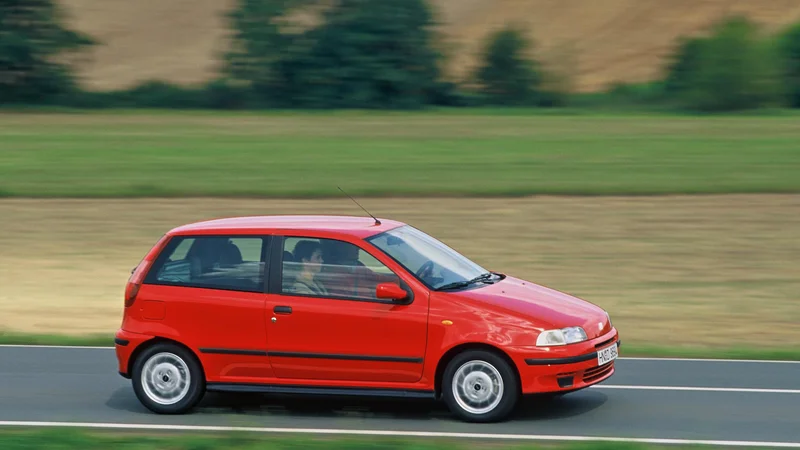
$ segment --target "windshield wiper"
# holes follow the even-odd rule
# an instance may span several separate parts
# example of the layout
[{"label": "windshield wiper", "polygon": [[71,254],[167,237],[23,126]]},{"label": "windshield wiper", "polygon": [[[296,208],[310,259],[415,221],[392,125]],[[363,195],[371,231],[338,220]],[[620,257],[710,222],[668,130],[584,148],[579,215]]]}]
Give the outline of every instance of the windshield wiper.
[{"label": "windshield wiper", "polygon": [[434,290],[439,291],[453,289],[457,288],[466,287],[477,282],[483,281],[487,280],[493,276],[493,273],[487,272],[467,281],[459,281],[450,283],[437,288]]}]

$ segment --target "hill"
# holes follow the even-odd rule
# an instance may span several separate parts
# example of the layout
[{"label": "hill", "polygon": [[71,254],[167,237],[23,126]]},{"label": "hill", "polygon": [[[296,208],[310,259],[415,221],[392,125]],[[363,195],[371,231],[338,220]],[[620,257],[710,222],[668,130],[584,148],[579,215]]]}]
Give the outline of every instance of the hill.
[{"label": "hill", "polygon": [[[522,25],[536,41],[536,56],[574,72],[573,85],[583,91],[601,89],[614,82],[642,82],[658,76],[678,37],[702,32],[713,22],[727,14],[745,14],[770,31],[800,19],[800,0],[433,0],[451,51],[450,71],[459,76],[471,68],[487,34],[510,21]],[[217,55],[225,49],[227,32],[224,14],[234,5],[234,0],[138,0],[134,2],[121,0],[60,0],[69,16],[69,25],[92,35],[104,44],[93,51],[80,72],[88,89],[102,89],[127,87],[147,79],[158,79],[187,84],[202,82],[214,76]]]}]

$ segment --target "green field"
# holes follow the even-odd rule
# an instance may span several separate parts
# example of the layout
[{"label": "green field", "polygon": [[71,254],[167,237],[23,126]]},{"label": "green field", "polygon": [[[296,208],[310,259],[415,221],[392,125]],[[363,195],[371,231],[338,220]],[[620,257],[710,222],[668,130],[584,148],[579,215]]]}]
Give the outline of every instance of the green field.
[{"label": "green field", "polygon": [[338,185],[357,195],[493,195],[564,194],[599,195],[604,194],[777,193],[800,193],[800,118],[796,115],[769,117],[709,117],[594,115],[559,116],[540,114],[419,113],[263,114],[141,113],[97,112],[86,114],[0,114],[0,196],[45,197],[188,196],[339,196]]},{"label": "green field", "polygon": [[589,442],[575,443],[539,442],[487,439],[404,438],[375,436],[352,437],[300,435],[287,435],[281,436],[246,433],[231,433],[213,434],[198,432],[192,435],[177,433],[157,433],[144,431],[134,432],[107,431],[103,432],[68,429],[21,430],[8,428],[0,431],[0,448],[7,450],[57,449],[62,450],[104,450],[108,449],[123,450],[286,450],[293,449],[358,450],[437,450],[452,449],[523,450],[545,449],[556,450],[644,450],[667,449],[681,450],[699,447],[686,445],[654,445],[620,442]]},{"label": "green field", "polygon": [[[109,344],[121,318],[121,292],[132,266],[163,232],[180,224],[212,217],[261,214],[363,214],[335,188],[339,185],[352,194],[392,194],[392,198],[364,202],[373,213],[411,223],[447,242],[480,264],[579,296],[607,308],[625,337],[625,356],[642,355],[799,359],[797,348],[785,345],[800,337],[798,299],[799,241],[795,237],[800,221],[800,115],[700,117],[656,115],[555,114],[464,110],[444,113],[248,113],[174,112],[0,113],[0,192],[8,197],[57,197],[53,199],[0,198],[0,275],[0,343]],[[158,197],[249,195],[267,197],[322,196],[338,199],[293,199],[151,198]],[[659,194],[715,194],[647,197],[597,196],[601,194]],[[588,194],[592,197],[521,197],[533,193]],[[68,199],[78,197],[140,196],[144,199]],[[474,196],[504,194],[520,196],[481,199]],[[439,198],[436,194],[458,195],[464,198]],[[412,193],[429,198],[403,198]]]}]

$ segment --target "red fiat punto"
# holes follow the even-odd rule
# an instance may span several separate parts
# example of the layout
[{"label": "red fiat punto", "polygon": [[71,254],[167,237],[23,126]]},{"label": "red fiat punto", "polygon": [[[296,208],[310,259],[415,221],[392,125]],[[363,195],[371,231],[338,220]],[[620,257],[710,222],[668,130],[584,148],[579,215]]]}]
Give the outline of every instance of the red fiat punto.
[{"label": "red fiat punto", "polygon": [[137,399],[156,413],[184,413],[195,407],[206,391],[405,397],[442,399],[455,416],[467,421],[486,422],[506,419],[522,394],[573,392],[608,379],[614,372],[620,341],[607,312],[591,303],[511,276],[486,270],[434,238],[409,225],[393,220],[332,216],[264,216],[213,220],[177,227],[163,236],[134,270],[125,289],[124,317],[114,340],[120,375],[131,379]]}]

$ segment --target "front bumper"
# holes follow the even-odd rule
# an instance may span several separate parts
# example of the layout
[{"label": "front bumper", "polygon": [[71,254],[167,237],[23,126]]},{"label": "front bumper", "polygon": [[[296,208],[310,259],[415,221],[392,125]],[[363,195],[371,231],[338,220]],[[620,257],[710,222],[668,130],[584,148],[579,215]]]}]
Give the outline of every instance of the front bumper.
[{"label": "front bumper", "polygon": [[139,346],[144,342],[154,337],[152,336],[130,332],[120,329],[115,334],[115,350],[118,363],[118,373],[125,378],[130,378],[129,367],[129,362],[132,355]]},{"label": "front bumper", "polygon": [[615,373],[615,361],[613,360],[602,365],[598,364],[598,351],[613,345],[617,347],[617,353],[621,344],[616,329],[612,329],[610,332],[594,340],[572,345],[548,349],[525,347],[515,348],[513,357],[519,368],[523,394],[550,393],[563,393],[582,389],[601,382],[609,378]]}]

